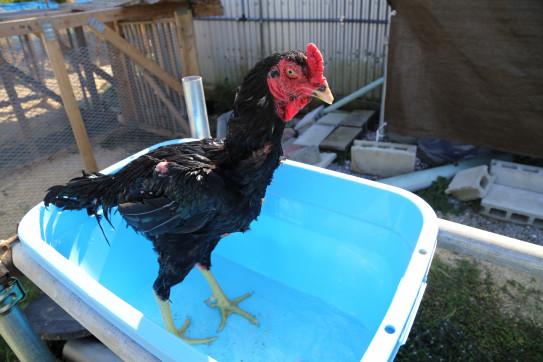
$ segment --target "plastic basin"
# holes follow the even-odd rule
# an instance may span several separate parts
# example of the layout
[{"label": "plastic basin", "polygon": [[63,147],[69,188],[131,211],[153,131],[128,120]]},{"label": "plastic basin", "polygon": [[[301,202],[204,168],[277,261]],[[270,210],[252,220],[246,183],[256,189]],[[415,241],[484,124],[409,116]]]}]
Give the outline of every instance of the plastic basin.
[{"label": "plastic basin", "polygon": [[[437,219],[432,209],[418,197],[400,189],[286,160],[278,169],[268,190],[261,215],[248,232],[232,234],[221,241],[212,255],[213,271],[226,294],[233,298],[254,291],[240,306],[257,317],[260,327],[236,315],[231,316],[221,332],[216,332],[220,322],[219,312],[202,303],[212,294],[205,280],[195,269],[171,291],[172,313],[179,327],[189,315],[192,321],[187,334],[191,338],[219,337],[214,343],[194,346],[186,344],[165,329],[152,293],[152,285],[159,269],[151,243],[127,227],[119,215],[114,212],[111,225],[102,222],[109,245],[95,219],[83,211],[61,211],[52,206],[46,209],[42,203],[35,206],[20,222],[19,236],[27,253],[87,303],[161,360],[217,361],[367,361],[392,360],[407,337],[426,286],[426,279],[436,245]],[[108,168],[104,172],[114,172],[147,149]],[[163,143],[152,147],[185,141],[178,140]]]}]

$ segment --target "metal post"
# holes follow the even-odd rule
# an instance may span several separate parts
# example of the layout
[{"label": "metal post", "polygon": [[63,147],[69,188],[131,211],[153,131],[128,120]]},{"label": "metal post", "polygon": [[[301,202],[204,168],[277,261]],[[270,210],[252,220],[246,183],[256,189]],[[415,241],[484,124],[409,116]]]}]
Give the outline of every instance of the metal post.
[{"label": "metal post", "polygon": [[19,307],[18,303],[25,299],[26,295],[19,282],[16,278],[10,278],[10,280],[4,285],[0,291],[0,333],[20,361],[24,362],[29,361],[49,361],[53,362],[54,360],[47,349],[42,342],[38,335],[35,333],[26,317]]},{"label": "metal post", "polygon": [[204,138],[210,138],[210,133],[205,101],[202,80],[201,76],[189,76],[182,78],[183,89],[187,108],[187,110],[192,137],[199,139]]},{"label": "metal post", "polygon": [[379,125],[377,135],[377,141],[383,141],[385,134],[384,128],[385,124],[384,118],[385,114],[386,87],[387,73],[388,73],[387,69],[389,45],[389,37],[391,22],[391,17],[395,15],[396,11],[391,9],[388,14],[388,20],[387,24],[389,30],[385,36],[384,46],[385,48],[383,77],[384,81],[383,82],[381,102],[380,111]]}]

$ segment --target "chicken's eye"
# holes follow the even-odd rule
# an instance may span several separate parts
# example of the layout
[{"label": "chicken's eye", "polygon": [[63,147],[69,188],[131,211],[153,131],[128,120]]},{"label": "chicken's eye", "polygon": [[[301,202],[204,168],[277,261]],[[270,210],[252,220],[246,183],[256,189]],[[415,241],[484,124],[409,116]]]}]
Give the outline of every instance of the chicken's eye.
[{"label": "chicken's eye", "polygon": [[291,69],[289,67],[286,71],[287,76],[291,78],[296,78],[297,76],[297,74]]}]

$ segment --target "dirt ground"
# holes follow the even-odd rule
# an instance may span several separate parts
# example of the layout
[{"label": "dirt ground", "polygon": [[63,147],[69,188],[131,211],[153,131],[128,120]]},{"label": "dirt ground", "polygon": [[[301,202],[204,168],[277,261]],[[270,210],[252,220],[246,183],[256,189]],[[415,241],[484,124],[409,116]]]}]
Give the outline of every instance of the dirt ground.
[{"label": "dirt ground", "polygon": [[[25,214],[35,205],[42,201],[46,191],[50,186],[66,182],[72,178],[79,176],[84,167],[79,153],[73,153],[54,159],[42,162],[15,172],[8,176],[0,178],[0,239],[7,238],[16,233],[16,225]],[[100,170],[130,155],[129,151],[123,148],[107,149],[95,147],[94,154]]]}]

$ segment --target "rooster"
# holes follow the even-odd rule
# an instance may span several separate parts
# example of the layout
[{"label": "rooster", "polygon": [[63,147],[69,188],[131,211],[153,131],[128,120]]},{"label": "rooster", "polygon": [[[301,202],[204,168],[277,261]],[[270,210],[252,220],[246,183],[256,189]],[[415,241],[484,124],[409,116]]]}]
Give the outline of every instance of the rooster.
[{"label": "rooster", "polygon": [[314,96],[332,104],[333,98],[323,73],[324,65],[321,53],[314,44],[308,44],[306,51],[292,51],[277,53],[258,62],[243,80],[234,101],[234,111],[229,120],[226,139],[207,139],[160,147],[134,160],[114,174],[86,173],[66,184],[51,187],[44,200],[45,206],[52,204],[64,210],[85,210],[99,219],[98,209],[102,208],[104,217],[109,221],[110,212],[116,208],[128,225],[151,241],[158,256],[159,272],[152,288],[166,329],[177,335],[188,343],[207,343],[217,338],[193,339],[184,336],[190,321],[187,316],[184,327],[177,329],[172,318],[169,301],[170,289],[182,281],[195,265],[210,285],[213,295],[207,302],[209,306],[219,308],[221,315],[220,332],[229,314],[237,313],[258,325],[256,318],[237,305],[252,293],[230,300],[221,289],[210,270],[212,252],[222,237],[235,232],[244,232],[259,215],[266,190],[282,157],[281,140],[285,122],[290,121]]}]

